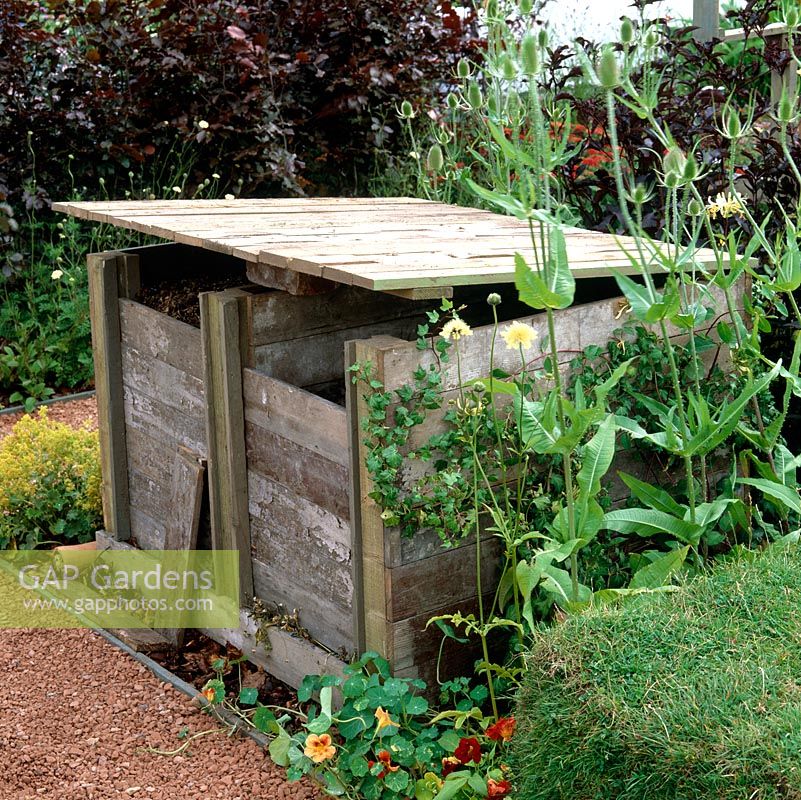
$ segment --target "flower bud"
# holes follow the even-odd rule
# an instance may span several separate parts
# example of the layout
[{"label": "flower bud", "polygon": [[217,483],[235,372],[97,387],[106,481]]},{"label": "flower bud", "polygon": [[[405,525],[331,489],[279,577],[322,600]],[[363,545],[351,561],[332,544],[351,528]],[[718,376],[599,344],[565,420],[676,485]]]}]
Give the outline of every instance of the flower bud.
[{"label": "flower bud", "polygon": [[621,42],[625,45],[630,45],[634,39],[634,26],[632,22],[628,17],[624,17],[621,24],[620,35]]},{"label": "flower bud", "polygon": [[495,95],[489,95],[487,99],[487,108],[490,113],[495,116],[498,116],[500,111],[497,98]]},{"label": "flower bud", "polygon": [[470,76],[472,71],[470,63],[465,59],[460,59],[457,64],[457,74],[459,78],[465,79]]},{"label": "flower bud", "polygon": [[655,48],[659,42],[659,34],[655,26],[651,25],[646,31],[643,39],[644,45],[648,48]]},{"label": "flower bud", "polygon": [[695,198],[691,198],[689,202],[687,207],[688,213],[692,216],[699,216],[705,212],[705,208],[704,204]]},{"label": "flower bud", "polygon": [[548,45],[548,33],[546,29],[541,27],[538,32],[538,43],[540,47],[544,50]]},{"label": "flower bud", "polygon": [[682,175],[683,179],[687,182],[691,182],[695,181],[699,174],[699,168],[698,163],[692,155],[686,159]]},{"label": "flower bud", "polygon": [[481,107],[483,102],[481,90],[477,83],[474,81],[468,85],[467,94],[467,102],[471,109],[475,110]]},{"label": "flower bud", "polygon": [[784,125],[790,124],[795,120],[796,114],[796,98],[791,96],[785,83],[782,88],[782,92],[777,109],[777,120]]},{"label": "flower bud", "polygon": [[723,132],[726,137],[733,140],[739,139],[743,133],[742,124],[737,113],[728,104],[723,113]]},{"label": "flower bud", "polygon": [[597,69],[598,77],[603,88],[610,90],[616,88],[620,83],[620,69],[616,55],[610,46],[606,46],[602,51]]},{"label": "flower bud", "polygon": [[440,172],[444,164],[444,158],[442,149],[439,144],[435,144],[428,150],[427,161],[427,166],[429,170],[436,173]]},{"label": "flower bud", "polygon": [[523,39],[521,43],[521,58],[524,71],[529,76],[537,74],[540,66],[539,51],[539,47],[535,37],[531,34],[527,34]]},{"label": "flower bud", "polygon": [[406,119],[412,119],[415,115],[414,110],[412,104],[408,100],[404,100],[401,104],[400,109],[400,114],[401,118]]},{"label": "flower bud", "polygon": [[678,146],[670,147],[662,160],[662,167],[665,175],[674,175],[677,177],[682,177],[686,166],[687,160],[686,156]]},{"label": "flower bud", "polygon": [[638,184],[631,189],[630,196],[629,194],[632,203],[637,206],[642,206],[651,198],[651,192],[644,184]]},{"label": "flower bud", "polygon": [[452,110],[456,110],[460,104],[458,97],[453,93],[449,93],[447,96],[446,101],[448,108]]},{"label": "flower bud", "polygon": [[513,58],[507,54],[503,58],[501,67],[504,79],[508,81],[514,81],[518,75],[518,67]]},{"label": "flower bud", "polygon": [[487,299],[487,303],[491,306],[496,306],[500,305],[501,301],[501,297],[498,293],[494,292],[488,295]]}]

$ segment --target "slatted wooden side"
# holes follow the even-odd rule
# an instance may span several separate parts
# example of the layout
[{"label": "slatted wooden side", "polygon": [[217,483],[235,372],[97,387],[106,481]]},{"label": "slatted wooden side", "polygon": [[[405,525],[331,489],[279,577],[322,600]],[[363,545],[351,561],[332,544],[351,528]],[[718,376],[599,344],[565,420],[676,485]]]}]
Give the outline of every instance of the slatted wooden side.
[{"label": "slatted wooden side", "polygon": [[254,591],[265,603],[281,603],[288,611],[299,610],[301,622],[317,640],[333,650],[354,651],[353,587],[349,509],[349,468],[345,409],[323,399],[251,369],[244,369],[243,377],[250,522],[253,556]]},{"label": "slatted wooden side", "polygon": [[131,300],[123,299],[119,302],[125,425],[132,534],[143,549],[158,549],[164,546],[167,524],[171,516],[171,498],[173,479],[171,468],[173,454],[183,447],[202,457],[207,455],[204,408],[205,399],[199,330]]},{"label": "slatted wooden side", "polygon": [[294,385],[313,389],[332,383],[342,384],[345,369],[344,342],[386,333],[406,339],[415,339],[418,324],[425,320],[425,312],[431,308],[431,301],[401,301],[394,297],[354,287],[339,286],[332,291],[314,296],[293,296],[279,290],[247,295],[247,330],[243,332],[243,338],[248,344],[247,363],[264,373]]},{"label": "slatted wooden side", "polygon": [[[391,660],[397,674],[434,680],[441,635],[436,628],[425,628],[432,616],[454,612],[475,613],[478,604],[475,589],[476,540],[468,540],[453,549],[443,549],[437,537],[426,531],[417,532],[413,539],[401,539],[397,529],[385,528],[378,505],[368,496],[373,487],[366,465],[361,423],[367,413],[362,390],[350,397],[349,408],[352,447],[359,449],[352,473],[352,491],[359,536],[356,546],[362,562],[361,585],[358,599],[362,612],[362,647],[381,651]],[[557,315],[556,327],[562,354],[560,361],[563,370],[576,353],[590,345],[604,346],[626,319],[625,307],[619,297],[566,309]],[[420,363],[427,364],[432,356],[417,350],[415,344],[390,337],[379,336],[367,341],[352,342],[349,346],[350,359],[374,364],[376,378],[390,391],[409,383],[412,372]],[[474,327],[472,335],[459,341],[462,381],[487,375],[492,326]],[[491,593],[498,579],[499,544],[491,537],[484,537],[481,546],[482,586]],[[446,644],[440,676],[458,673],[474,653]],[[519,352],[507,350],[500,339],[496,351],[496,366],[513,372],[520,368]],[[433,414],[412,436],[418,444],[445,427],[440,417]],[[543,314],[525,318],[541,335],[533,358],[541,357],[547,345],[546,323]],[[443,371],[444,394],[454,396],[458,381],[455,359]],[[742,294],[748,287],[743,282],[738,304],[742,309]],[[679,342],[683,337],[679,330],[670,331]],[[720,293],[713,289],[711,294],[721,303]],[[725,363],[725,352],[717,357]],[[712,329],[718,319],[707,323]],[[712,351],[705,358],[715,358]]]}]

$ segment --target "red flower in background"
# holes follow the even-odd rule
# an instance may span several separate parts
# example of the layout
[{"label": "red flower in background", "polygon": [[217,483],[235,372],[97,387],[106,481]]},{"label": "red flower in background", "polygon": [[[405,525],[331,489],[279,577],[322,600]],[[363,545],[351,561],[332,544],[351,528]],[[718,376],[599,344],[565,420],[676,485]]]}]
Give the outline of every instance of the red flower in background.
[{"label": "red flower in background", "polygon": [[507,795],[511,790],[511,785],[509,781],[505,780],[497,781],[491,778],[489,778],[487,782],[487,796],[490,798],[501,798]]},{"label": "red flower in background", "polygon": [[459,759],[453,756],[447,756],[442,759],[442,777],[444,778],[461,766]]},{"label": "red flower in background", "polygon": [[498,720],[486,730],[486,734],[489,739],[496,741],[501,741],[508,742],[513,736],[516,726],[516,721],[514,717],[503,717]]},{"label": "red flower in background", "polygon": [[478,764],[481,759],[481,749],[479,741],[474,737],[470,737],[461,739],[454,753],[454,755],[462,765],[467,765],[471,760]]}]

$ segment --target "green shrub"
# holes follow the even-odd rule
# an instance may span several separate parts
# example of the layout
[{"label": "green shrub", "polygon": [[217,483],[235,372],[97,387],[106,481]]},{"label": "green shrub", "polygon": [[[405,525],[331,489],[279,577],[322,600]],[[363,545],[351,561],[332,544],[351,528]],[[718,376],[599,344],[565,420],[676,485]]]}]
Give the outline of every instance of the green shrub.
[{"label": "green shrub", "polygon": [[786,800],[801,798],[801,554],[796,547],[785,550],[773,548],[752,559],[728,563],[706,577],[695,580],[677,594],[653,596],[622,608],[599,610],[569,620],[541,634],[530,653],[530,670],[520,697],[513,763],[519,798],[558,800],[675,800],[679,798]]},{"label": "green shrub", "polygon": [[0,442],[0,549],[16,548],[31,549],[48,542],[89,541],[101,522],[101,482],[98,433],[85,429],[74,429],[64,424],[48,419],[46,411],[42,408],[36,418],[26,415],[13,427],[11,434]]}]

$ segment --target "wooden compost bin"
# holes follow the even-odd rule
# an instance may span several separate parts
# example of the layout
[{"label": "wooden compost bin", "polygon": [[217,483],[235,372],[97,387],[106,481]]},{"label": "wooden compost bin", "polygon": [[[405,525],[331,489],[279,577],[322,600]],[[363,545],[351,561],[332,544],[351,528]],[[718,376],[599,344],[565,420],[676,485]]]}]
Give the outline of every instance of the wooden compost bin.
[{"label": "wooden compost bin", "polygon": [[[362,388],[352,386],[345,370],[354,361],[371,361],[388,390],[408,384],[415,366],[431,356],[416,349],[416,328],[439,297],[449,296],[478,310],[474,335],[460,342],[463,380],[486,374],[490,333],[486,292],[502,291],[505,318],[526,318],[548,342],[543,316],[531,316],[515,299],[513,254],[530,248],[527,224],[491,213],[408,199],[293,199],[289,200],[59,203],[55,210],[166,239],[172,243],[88,256],[90,293],[103,470],[104,544],[148,549],[202,547],[239,550],[243,608],[240,630],[207,631],[217,641],[230,641],[283,680],[297,686],[305,673],[338,670],[349,654],[373,648],[390,658],[397,674],[434,680],[440,640],[436,629],[424,630],[428,619],[435,614],[475,611],[474,548],[470,541],[446,551],[429,531],[406,540],[383,524],[364,465]],[[558,314],[557,326],[566,361],[589,344],[604,344],[621,324],[622,305],[610,276],[615,269],[631,274],[631,265],[612,236],[568,229],[568,255],[579,284],[577,305]],[[186,324],[139,301],[148,288],[171,276],[179,283],[201,272],[215,276],[241,275],[241,284],[200,294],[200,326]],[[298,612],[310,640],[272,626],[267,649],[254,641],[256,625],[247,611],[254,596]],[[498,567],[497,549],[489,538],[484,549],[484,586],[494,590]],[[463,669],[466,652],[450,649],[445,647],[442,674]],[[515,370],[520,355],[498,349],[498,364]],[[457,388],[455,366],[445,369],[445,392]]]}]

